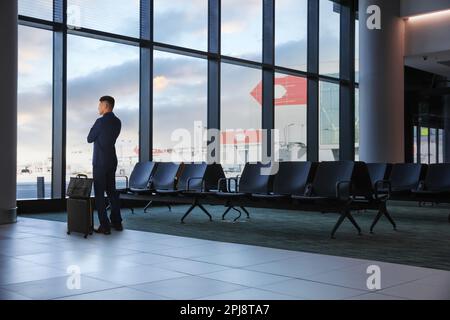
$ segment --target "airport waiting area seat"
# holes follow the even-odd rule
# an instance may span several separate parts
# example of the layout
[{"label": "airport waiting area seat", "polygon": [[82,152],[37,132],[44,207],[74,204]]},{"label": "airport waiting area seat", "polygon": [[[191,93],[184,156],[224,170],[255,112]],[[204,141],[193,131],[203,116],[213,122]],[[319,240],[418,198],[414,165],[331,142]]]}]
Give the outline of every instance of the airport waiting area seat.
[{"label": "airport waiting area seat", "polygon": [[[126,184],[125,188],[116,190],[121,194],[138,194],[149,190],[149,187],[152,177],[157,165],[155,162],[149,161],[144,162],[139,162],[135,165],[131,174],[129,178],[126,176],[119,176],[116,178],[125,178]],[[130,207],[131,212],[134,214],[134,208]]]},{"label": "airport waiting area seat", "polygon": [[[446,203],[450,203],[450,164],[432,164],[428,166],[424,179],[419,182],[417,188],[412,190],[412,199],[419,202],[420,204],[429,202],[433,204]],[[448,217],[450,223],[450,214]]]},{"label": "airport waiting area seat", "polygon": [[377,213],[370,228],[370,232],[373,233],[374,228],[382,216],[385,216],[392,225],[394,230],[397,230],[397,226],[387,209],[387,202],[391,196],[391,183],[385,178],[389,175],[390,165],[386,164],[367,164],[363,162],[356,162],[353,180],[353,187],[352,191],[353,197],[352,208],[358,210],[376,210]]},{"label": "airport waiting area seat", "polygon": [[350,221],[361,235],[361,229],[351,214],[352,192],[352,180],[354,169],[354,163],[349,161],[339,161],[337,162],[321,162],[318,166],[312,182],[305,189],[304,195],[293,195],[291,196],[298,206],[299,210],[337,213],[340,215],[331,233],[333,239],[337,230],[346,218]]},{"label": "airport waiting area seat", "polygon": [[390,188],[391,198],[397,200],[409,200],[413,190],[417,189],[419,183],[423,178],[426,172],[427,166],[420,164],[405,163],[403,164],[393,164],[389,177],[388,181],[390,184]]},{"label": "airport waiting area seat", "polygon": [[[268,195],[271,190],[271,182],[272,176],[267,174],[262,174],[262,170],[268,167],[259,162],[257,163],[248,163],[245,165],[241,176],[230,178],[224,178],[218,182],[218,190],[214,195],[225,200],[225,205],[226,209],[222,216],[222,220],[225,220],[226,215],[232,210],[233,210],[239,213],[238,217],[233,220],[236,221],[240,218],[242,214],[241,210],[245,212],[249,219],[250,215],[247,209],[242,205],[237,205],[238,202],[242,202],[242,198],[250,198],[253,194]],[[234,182],[234,188],[232,188],[232,182]]]},{"label": "airport waiting area seat", "polygon": [[196,172],[186,172],[186,174],[184,186],[184,190],[181,191],[181,195],[192,199],[191,205],[181,219],[181,223],[183,223],[187,216],[198,206],[209,218],[212,222],[212,217],[205,207],[203,205],[200,200],[205,198],[219,191],[218,183],[225,180],[225,174],[221,165],[216,163],[210,164],[202,163],[201,166],[197,166]]},{"label": "airport waiting area seat", "polygon": [[392,164],[384,163],[366,163],[366,165],[371,182],[374,188],[377,184],[379,185],[383,183],[384,181],[388,181],[392,168]]},{"label": "airport waiting area seat", "polygon": [[272,191],[268,194],[254,193],[252,196],[256,198],[269,200],[270,199],[286,199],[293,195],[303,195],[307,186],[312,180],[315,174],[317,167],[317,163],[309,162],[280,162],[278,165],[278,171],[273,180],[273,186]]},{"label": "airport waiting area seat", "polygon": [[[164,163],[160,162],[162,163],[158,163],[155,171],[151,178],[148,190],[143,191],[142,193],[147,195],[151,195],[157,193],[162,193],[165,191],[172,190],[175,188],[177,176],[181,172],[182,168],[182,164],[178,163]],[[150,200],[144,209],[144,213],[147,213],[147,211],[153,203],[153,200]],[[166,203],[166,204],[171,212],[171,207],[170,203]]]},{"label": "airport waiting area seat", "polygon": [[412,190],[413,193],[416,198],[428,198],[434,200],[437,202],[444,200],[450,201],[447,197],[450,195],[450,164],[432,164],[428,166],[426,174],[424,179],[420,181],[417,188]]},{"label": "airport waiting area seat", "polygon": [[155,193],[161,195],[174,196],[178,195],[185,196],[192,196],[193,200],[192,206],[187,211],[181,220],[184,224],[184,220],[195,207],[199,207],[212,221],[212,216],[198,200],[198,194],[204,192],[206,187],[205,175],[208,167],[206,163],[185,163],[181,166],[179,175],[176,182],[171,189],[156,189]]},{"label": "airport waiting area seat", "polygon": [[[341,225],[347,218],[361,235],[362,231],[351,212],[356,211],[375,210],[377,213],[370,228],[372,234],[376,225],[384,215],[396,231],[397,227],[387,208],[387,200],[450,202],[450,165],[430,165],[427,171],[427,166],[414,164],[367,164],[363,162],[338,161],[317,163],[307,162],[284,162],[276,163],[276,174],[270,174],[268,166],[261,163],[246,163],[241,176],[226,178],[222,166],[218,164],[194,163],[155,163],[152,170],[150,165],[138,164],[133,173],[126,192],[121,195],[127,199],[155,201],[167,204],[170,208],[171,203],[190,204],[189,208],[181,219],[181,223],[198,206],[212,221],[212,217],[203,204],[220,205],[225,207],[222,219],[233,209],[240,215],[234,221],[238,220],[244,211],[250,217],[247,207],[280,209],[300,211],[312,211],[324,213],[338,213],[339,217],[331,232],[332,239]],[[141,180],[134,176],[139,173],[145,176]],[[135,181],[137,189],[132,188]],[[146,188],[145,180],[149,181]]]}]

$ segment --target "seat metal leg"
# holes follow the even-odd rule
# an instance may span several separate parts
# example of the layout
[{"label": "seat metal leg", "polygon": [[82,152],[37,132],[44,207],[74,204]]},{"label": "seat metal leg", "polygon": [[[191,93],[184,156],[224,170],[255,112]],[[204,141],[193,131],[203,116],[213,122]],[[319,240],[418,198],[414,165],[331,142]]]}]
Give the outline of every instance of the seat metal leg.
[{"label": "seat metal leg", "polygon": [[341,212],[340,216],[333,229],[331,234],[331,238],[334,239],[335,239],[335,234],[338,229],[344,220],[347,216],[347,215],[346,211],[342,211],[344,212]]},{"label": "seat metal leg", "polygon": [[388,208],[384,208],[383,213],[390,222],[392,225],[394,230],[397,231],[397,227],[395,222],[389,213],[387,209]]},{"label": "seat metal leg", "polygon": [[130,212],[131,210],[132,215],[134,215],[135,214],[134,209],[135,208],[129,207]]},{"label": "seat metal leg", "polygon": [[362,231],[360,227],[356,221],[353,216],[352,216],[350,211],[347,211],[347,217],[354,226],[358,231],[359,235],[362,235]]},{"label": "seat metal leg", "polygon": [[192,204],[191,206],[184,215],[181,219],[181,223],[183,224],[185,223],[184,220],[192,211],[196,206],[196,204]]},{"label": "seat metal leg", "polygon": [[241,206],[240,208],[246,213],[247,217],[247,219],[250,219],[250,215],[249,212],[245,207]]},{"label": "seat metal leg", "polygon": [[147,211],[150,207],[151,206],[153,201],[150,201],[144,208],[144,213],[147,213]]},{"label": "seat metal leg", "polygon": [[197,206],[208,216],[210,221],[212,221],[212,217],[211,215],[202,204],[198,203],[197,202]]},{"label": "seat metal leg", "polygon": [[232,207],[233,210],[238,212],[239,213],[238,217],[236,217],[233,221],[233,222],[237,222],[241,217],[242,216],[242,212],[238,209],[234,207]]},{"label": "seat metal leg", "polygon": [[370,232],[373,233],[373,230],[375,226],[378,222],[380,218],[384,215],[389,221],[392,225],[394,230],[396,231],[397,229],[396,223],[395,222],[389,213],[386,207],[386,205],[383,205],[380,209],[377,215],[374,220],[370,229]]},{"label": "seat metal leg", "polygon": [[379,210],[370,228],[370,233],[373,234],[373,230],[376,225],[383,214],[382,210]]},{"label": "seat metal leg", "polygon": [[223,214],[222,216],[222,220],[226,220],[225,219],[226,216],[233,207],[232,206],[228,206],[226,210]]},{"label": "seat metal leg", "polygon": [[166,205],[171,213],[172,209],[172,208],[170,204],[169,204]]}]

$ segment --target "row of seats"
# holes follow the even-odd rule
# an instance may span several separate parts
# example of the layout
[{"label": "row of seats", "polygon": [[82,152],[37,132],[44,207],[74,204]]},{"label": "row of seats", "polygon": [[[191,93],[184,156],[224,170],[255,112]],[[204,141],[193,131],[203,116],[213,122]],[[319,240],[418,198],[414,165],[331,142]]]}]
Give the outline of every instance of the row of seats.
[{"label": "row of seats", "polygon": [[426,166],[417,164],[367,164],[362,162],[340,161],[319,163],[307,162],[278,162],[278,172],[273,175],[266,175],[264,171],[268,167],[260,163],[247,163],[240,177],[226,178],[221,164],[191,163],[165,163],[145,162],[137,164],[127,182],[127,188],[120,191],[124,199],[149,201],[145,212],[153,201],[164,202],[170,207],[170,203],[192,203],[190,207],[181,219],[182,223],[197,206],[212,220],[211,215],[202,204],[224,205],[226,208],[222,220],[232,209],[240,214],[235,220],[239,219],[243,211],[249,219],[250,214],[246,207],[257,207],[338,213],[339,217],[331,233],[332,238],[344,220],[348,219],[361,235],[361,229],[352,215],[351,211],[372,210],[378,211],[370,228],[371,233],[381,217],[385,216],[396,230],[396,224],[388,212],[386,204],[388,199],[440,202],[448,202],[450,191],[450,165],[444,164]]}]

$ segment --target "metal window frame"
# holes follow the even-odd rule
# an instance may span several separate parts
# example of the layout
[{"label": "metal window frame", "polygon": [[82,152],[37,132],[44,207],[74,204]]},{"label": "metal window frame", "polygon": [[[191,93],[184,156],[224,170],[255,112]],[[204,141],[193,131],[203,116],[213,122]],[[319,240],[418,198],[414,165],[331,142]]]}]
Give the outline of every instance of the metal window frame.
[{"label": "metal window frame", "polygon": [[51,192],[52,198],[57,198],[61,199],[65,198],[66,172],[66,138],[67,128],[66,124],[67,106],[67,28],[63,27],[67,25],[67,16],[66,12],[67,6],[67,0],[54,0],[54,6],[53,19],[56,26],[53,32],[53,82],[52,86],[53,90],[52,113],[52,188]]},{"label": "metal window frame", "polygon": [[[319,0],[308,0],[307,72],[276,65],[275,58],[275,0],[261,0],[263,5],[262,26],[263,30],[262,61],[254,61],[222,55],[221,50],[221,0],[208,0],[208,52],[153,41],[154,0],[140,0],[140,37],[138,38],[86,28],[68,28],[66,12],[68,0],[53,0],[53,21],[19,15],[19,24],[26,26],[53,31],[53,85],[52,156],[52,198],[65,198],[66,152],[67,73],[67,34],[140,47],[140,61],[139,156],[140,161],[152,160],[153,138],[153,58],[155,49],[182,55],[206,59],[208,64],[207,107],[208,129],[221,129],[220,101],[221,93],[221,63],[227,63],[261,70],[263,87],[262,129],[274,129],[275,123],[274,90],[274,78],[277,73],[307,78],[307,102],[307,157],[309,161],[319,161],[319,81],[336,83],[340,85],[340,158],[348,160],[354,159],[354,146],[355,134],[354,130],[355,108],[354,98],[355,92],[354,61],[355,13],[357,9],[357,0],[333,0],[341,5],[340,39],[340,78],[330,77],[319,73],[319,5]],[[218,147],[214,158],[216,162],[220,161],[220,147]],[[269,152],[273,145],[268,144]]]},{"label": "metal window frame", "polygon": [[153,148],[153,70],[153,44],[152,46],[154,31],[153,25],[154,5],[154,0],[140,0],[140,38],[146,41],[140,43],[140,66],[139,97],[140,101],[139,112],[139,161],[149,161],[153,160],[153,156],[152,152]]},{"label": "metal window frame", "polygon": [[340,143],[339,156],[340,160],[348,160],[353,161],[355,158],[355,22],[356,18],[354,5],[354,1],[346,1],[346,5],[341,5],[340,26],[340,77],[341,81],[340,90],[340,103],[339,122],[340,126],[339,133],[339,145]]}]

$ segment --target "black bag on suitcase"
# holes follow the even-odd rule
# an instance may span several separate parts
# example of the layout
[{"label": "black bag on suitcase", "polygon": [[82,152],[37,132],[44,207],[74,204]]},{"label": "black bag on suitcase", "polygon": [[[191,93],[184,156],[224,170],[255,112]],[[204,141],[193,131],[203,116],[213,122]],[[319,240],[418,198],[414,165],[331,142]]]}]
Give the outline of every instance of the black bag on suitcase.
[{"label": "black bag on suitcase", "polygon": [[84,234],[85,239],[89,235],[93,234],[94,225],[93,212],[93,207],[91,199],[92,184],[93,180],[88,178],[86,175],[77,175],[77,178],[71,178],[67,191],[67,195],[69,198],[67,201],[68,224],[67,233],[75,232]]}]

